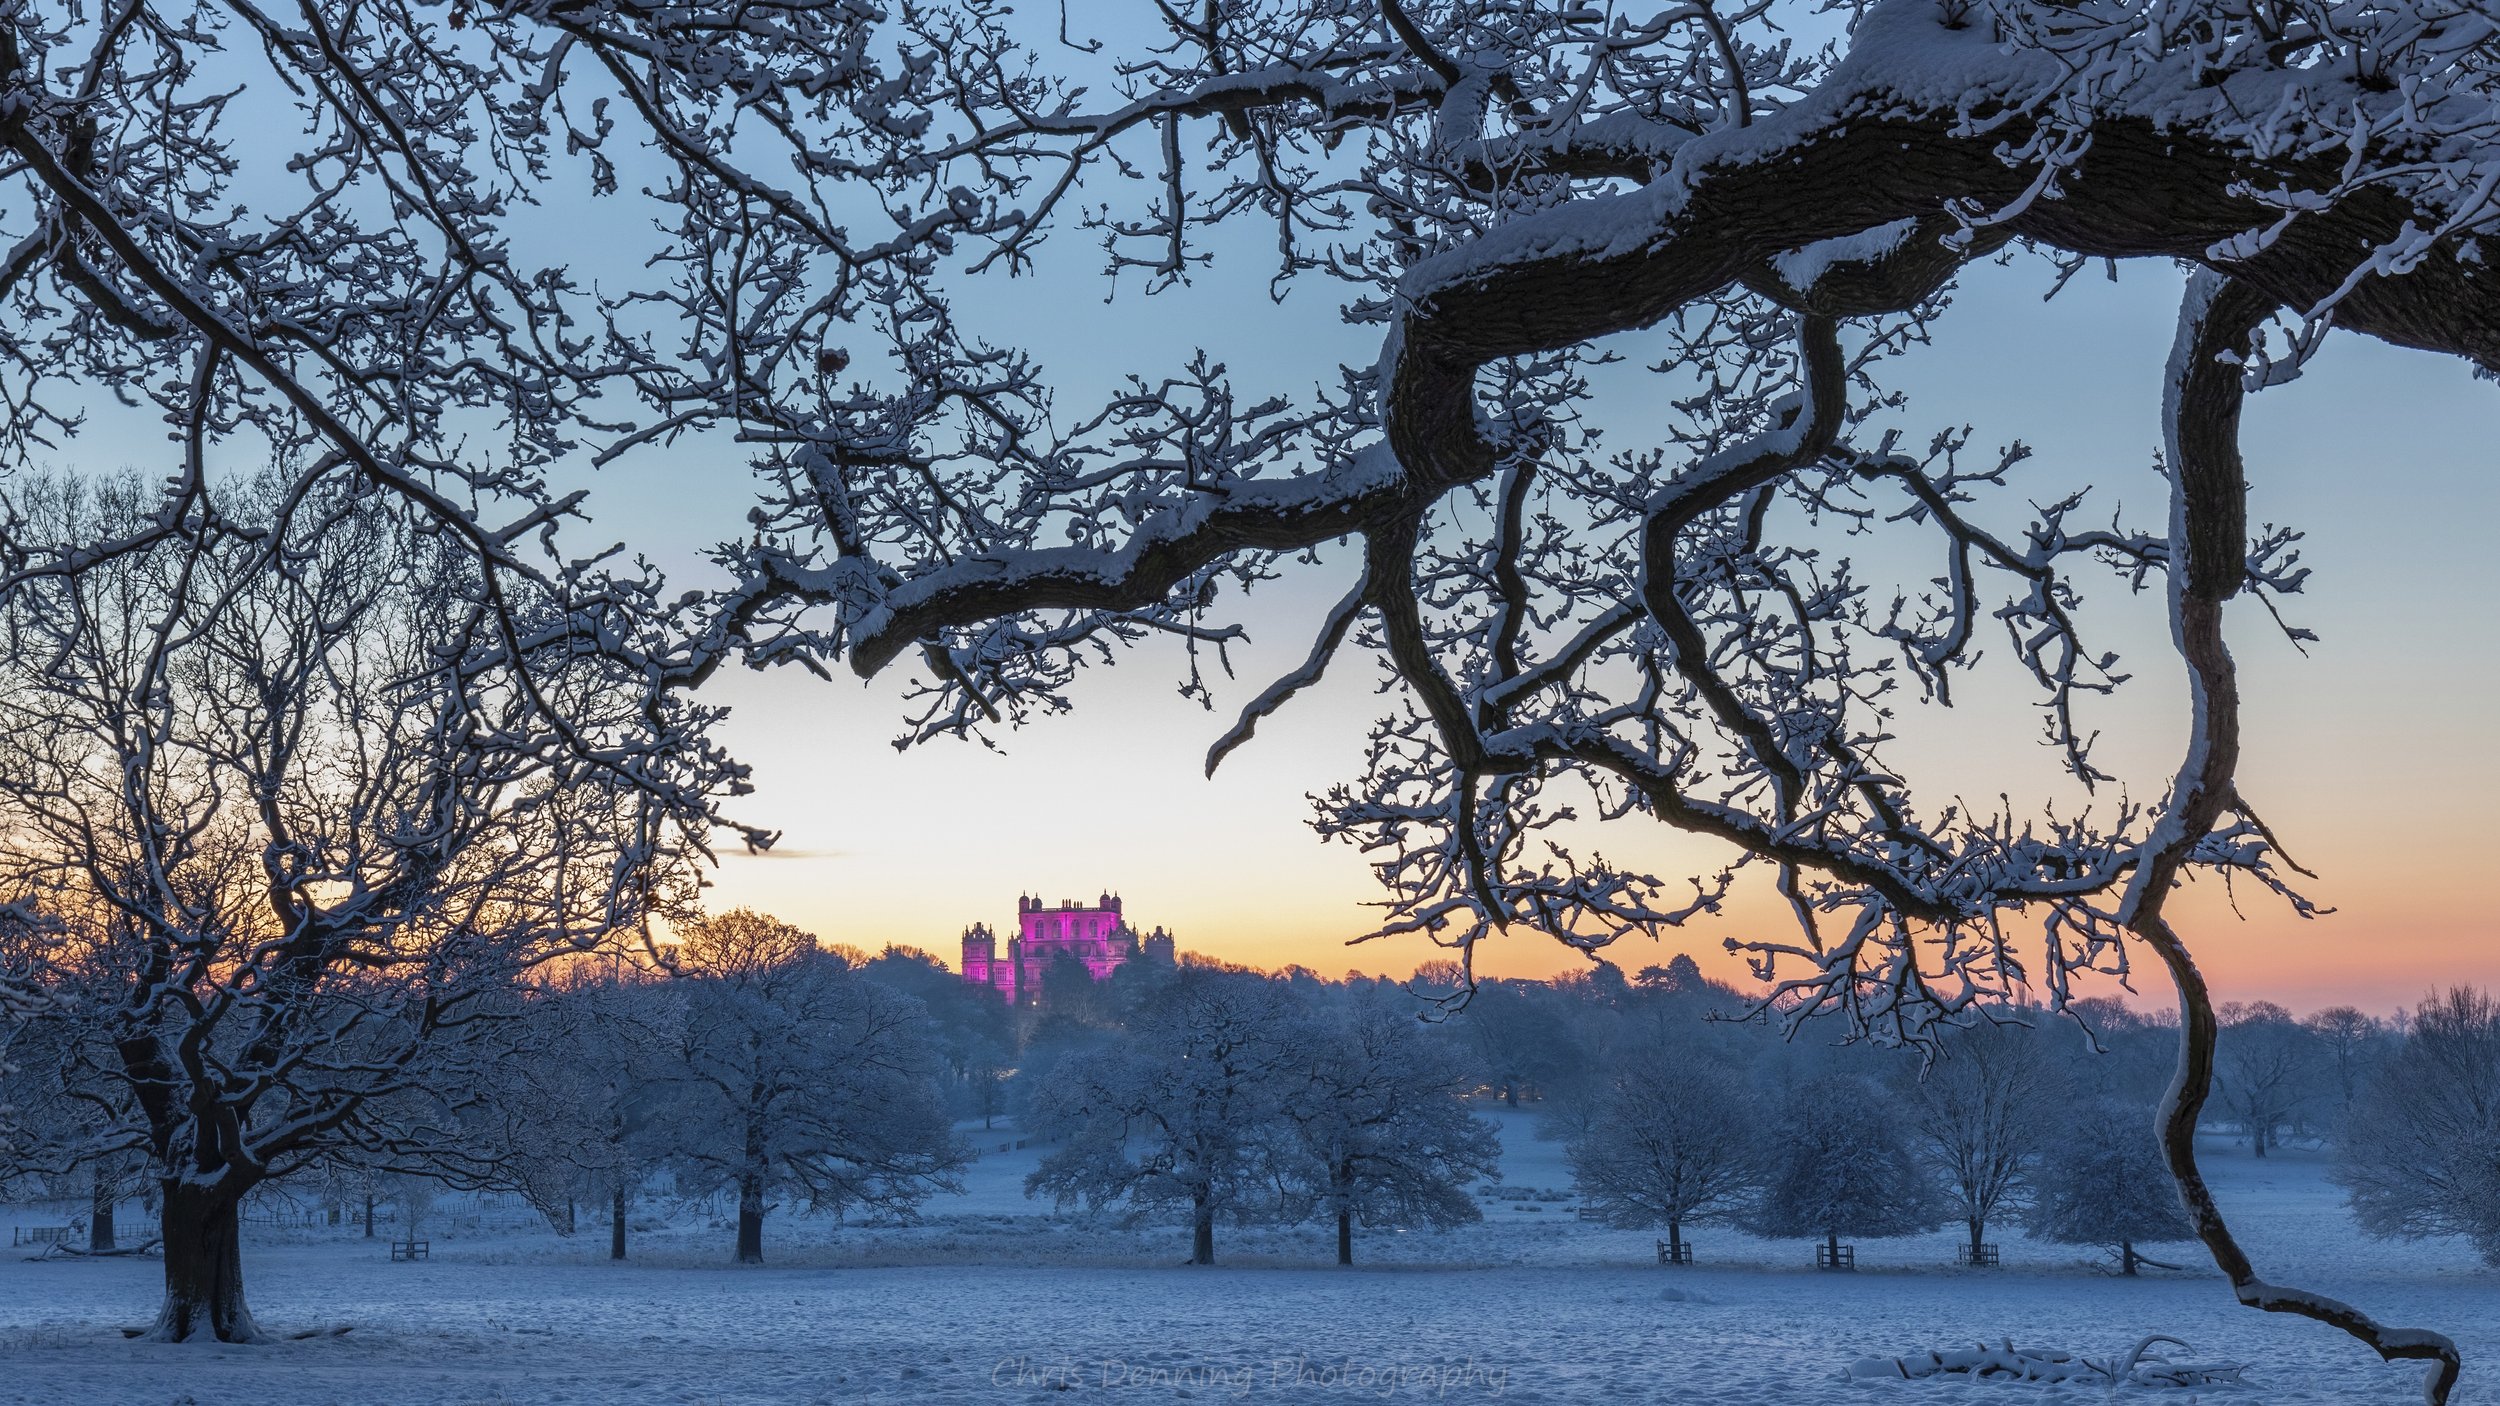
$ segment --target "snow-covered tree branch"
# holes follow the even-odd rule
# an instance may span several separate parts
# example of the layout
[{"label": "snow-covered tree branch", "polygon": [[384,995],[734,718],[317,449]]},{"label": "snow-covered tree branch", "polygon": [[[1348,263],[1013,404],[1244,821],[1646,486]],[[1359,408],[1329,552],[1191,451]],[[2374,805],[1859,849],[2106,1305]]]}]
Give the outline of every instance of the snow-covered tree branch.
[{"label": "snow-covered tree branch", "polygon": [[[743,6],[217,3],[195,11],[9,0],[0,17],[0,454],[50,453],[112,394],[165,418],[185,449],[160,491],[60,555],[10,565],[12,592],[225,527],[218,463],[304,464],[279,516],[344,481],[404,504],[467,564],[479,645],[517,662],[553,638],[534,600],[581,595],[584,578],[522,548],[579,509],[557,471],[675,446],[744,445],[761,494],[708,599],[662,604],[647,578],[609,582],[670,630],[602,645],[663,693],[731,662],[921,669],[905,739],[974,732],[1063,706],[1079,664],[1156,637],[1229,658],[1228,595],[1342,551],[1359,578],[1313,625],[1313,646],[1216,741],[1210,764],[1349,652],[1370,656],[1394,684],[1364,772],[1323,798],[1318,826],[1371,852],[1389,904],[1381,927],[1458,947],[1515,924],[1590,950],[1714,910],[1731,874],[1650,874],[1562,844],[1557,827],[1583,813],[1705,837],[1788,897],[1796,931],[1744,945],[1785,1012],[1916,1045],[2029,987],[2058,1000],[2148,945],[2181,991],[2183,1057],[2163,1137],[2201,1235],[2249,1303],[2327,1318],[2388,1355],[2434,1359],[2434,1402],[2456,1376],[2451,1345],[2259,1280],[2196,1177],[2192,1131],[2213,1077],[2214,1005],[2164,902],[2185,877],[2220,872],[2292,895],[2281,850],[2236,783],[2239,689],[2222,633],[2229,603],[2300,588],[2295,534],[2250,526],[2237,420],[2249,392],[2289,381],[2333,327],[2500,368],[2500,286],[2482,249],[2500,215],[2499,43],[2480,12],[2430,4],[1877,0],[1616,11],[1493,0],[1207,0],[1095,53],[972,0],[879,10],[834,0]],[[2165,259],[2195,268],[2159,425],[2175,501],[2167,524],[2129,525],[2083,490],[2025,497],[2018,444],[1992,454],[1954,426],[1918,426],[1886,378],[1972,263],[2011,247],[2061,263]],[[979,280],[1034,269],[1073,230],[1150,293],[1203,275],[1233,229],[1273,247],[1272,289],[1339,288],[1329,321],[1378,328],[1378,348],[1292,394],[1237,384],[1217,348],[1063,400],[1055,367],[979,326]],[[1938,705],[2000,630],[2090,811],[1974,810],[1923,791],[1889,745],[1904,711]],[[2114,800],[2089,710],[2129,669],[2096,639],[2078,581],[2091,570],[2167,589],[2193,744],[2152,804]],[[616,200],[650,236],[597,271],[532,208],[560,192]],[[1638,399],[1673,410],[1627,445],[1601,436],[1630,333],[1660,372]],[[1941,570],[1892,593],[1832,546],[1851,532],[1906,540]],[[527,668],[517,695],[584,763],[621,764]]]}]

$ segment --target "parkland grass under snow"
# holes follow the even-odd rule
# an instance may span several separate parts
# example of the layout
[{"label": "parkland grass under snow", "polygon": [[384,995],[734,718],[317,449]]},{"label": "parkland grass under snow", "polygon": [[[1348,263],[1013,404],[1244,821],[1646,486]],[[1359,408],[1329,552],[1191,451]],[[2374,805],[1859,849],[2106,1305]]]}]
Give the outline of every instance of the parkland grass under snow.
[{"label": "parkland grass under snow", "polygon": [[[1329,1227],[1227,1229],[1223,1264],[1190,1269],[1186,1227],[1054,1213],[1020,1191],[1041,1149],[998,1151],[1014,1131],[967,1129],[983,1150],[960,1195],[935,1198],[914,1226],[857,1226],[777,1212],[767,1266],[733,1267],[731,1231],[693,1207],[636,1234],[633,1259],[614,1266],[593,1218],[570,1240],[503,1210],[448,1197],[430,1212],[428,1261],[390,1263],[390,1231],[247,1229],[257,1317],[274,1334],[349,1326],[349,1332],[262,1347],[138,1344],[120,1332],[149,1322],[162,1290],[154,1260],[0,1262],[0,1402],[307,1406],[311,1403],[688,1403],[1136,1401],[1653,1401],[1687,1403],[2101,1402],[2103,1389],[1842,1380],[1851,1359],[1997,1341],[2119,1356],[2152,1331],[2186,1338],[2196,1360],[2251,1363],[2243,1390],[2125,1395],[2288,1406],[2418,1401],[2419,1367],[2386,1368],[2350,1339],[2238,1307],[2192,1246],[2156,1247],[2192,1270],[2121,1280],[2099,1256],[2005,1235],[2002,1270],[1953,1269],[1957,1231],[1859,1244],[1856,1274],[1817,1273],[1810,1241],[1765,1241],[1720,1228],[1698,1233],[1695,1268],[1658,1268],[1650,1235],[1579,1220],[1559,1145],[1534,1139],[1531,1116],[1491,1108],[1505,1135],[1504,1179],[1478,1227],[1375,1237],[1361,1267],[1336,1269]],[[2224,1204],[2262,1258],[2324,1291],[2363,1297],[2398,1319],[2454,1324],[2470,1361],[2500,1354],[2500,1280],[2461,1242],[2390,1243],[2360,1236],[2317,1156],[2292,1147],[2261,1161],[2220,1143],[2207,1156]],[[13,1205],[0,1218],[38,1225],[65,1210]],[[2459,1401],[2492,1400],[2469,1377]]]}]

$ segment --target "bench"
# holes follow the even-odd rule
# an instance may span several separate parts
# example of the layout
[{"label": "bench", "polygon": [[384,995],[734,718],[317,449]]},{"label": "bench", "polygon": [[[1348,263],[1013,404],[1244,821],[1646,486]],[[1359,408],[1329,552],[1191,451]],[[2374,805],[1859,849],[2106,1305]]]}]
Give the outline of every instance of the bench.
[{"label": "bench", "polygon": [[1957,1266],[1970,1267],[2001,1267],[2000,1247],[1990,1244],[1982,1244],[1976,1247],[1965,1244],[1957,1246],[1955,1262]]},{"label": "bench", "polygon": [[12,1247],[31,1245],[51,1246],[69,1244],[77,1232],[74,1226],[39,1226],[35,1227],[12,1227]]},{"label": "bench", "polygon": [[1656,1242],[1657,1262],[1661,1265],[1689,1265],[1693,1263],[1693,1246],[1689,1243],[1671,1244],[1667,1241],[1661,1240]]},{"label": "bench", "polygon": [[429,1260],[430,1240],[395,1240],[390,1243],[390,1259],[394,1262]]},{"label": "bench", "polygon": [[1816,1250],[1816,1265],[1819,1270],[1854,1271],[1854,1245],[1817,1245]]}]

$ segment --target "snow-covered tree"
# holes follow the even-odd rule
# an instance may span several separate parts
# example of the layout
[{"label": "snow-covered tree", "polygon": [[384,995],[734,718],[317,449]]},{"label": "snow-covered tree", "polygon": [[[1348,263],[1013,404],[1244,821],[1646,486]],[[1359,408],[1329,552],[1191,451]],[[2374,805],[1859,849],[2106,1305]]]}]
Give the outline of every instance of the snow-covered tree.
[{"label": "snow-covered tree", "polygon": [[2137,1245],[2192,1238],[2193,1228],[2174,1190],[2160,1174],[2164,1162],[2144,1107],[2091,1099],[2062,1110],[2056,1134],[2047,1141],[2032,1175],[2032,1195],[2025,1219],[2027,1236],[2056,1243],[2113,1247],[2119,1251],[2122,1274],[2134,1275],[2143,1259]]},{"label": "snow-covered tree", "polygon": [[145,1162],[145,1138],[132,1091],[107,1026],[95,1013],[126,988],[88,936],[55,917],[44,925],[46,999],[34,1005],[0,1044],[0,1109],[5,1109],[6,1127],[0,1127],[0,1180],[29,1175],[64,1191],[83,1179],[92,1193],[89,1215],[90,1249],[112,1248],[118,1239],[104,1187],[136,1172]]},{"label": "snow-covered tree", "polygon": [[703,739],[708,716],[652,694],[632,585],[559,563],[536,575],[483,574],[390,496],[319,474],[274,474],[194,495],[165,520],[153,488],[131,479],[18,483],[0,561],[0,894],[59,918],[70,1020],[94,1027],[65,1041],[83,1057],[107,1049],[124,1122],[90,1128],[96,1146],[117,1150],[135,1137],[160,1188],[165,1291],[156,1337],[249,1342],[259,1337],[245,1295],[237,1212],[252,1189],[337,1156],[393,1165],[458,1145],[451,1111],[501,1002],[538,967],[625,940],[657,909],[681,902],[711,802],[737,775]]},{"label": "snow-covered tree", "polygon": [[1880,1238],[1920,1233],[1940,1225],[1948,1212],[1928,1168],[1922,1164],[1889,1099],[1875,1082],[1846,1074],[1795,1082],[1783,1092],[1768,1129],[1767,1172],[1746,1216],[1747,1227],[1766,1237],[1819,1237],[1835,1260],[1842,1235]]},{"label": "snow-covered tree", "polygon": [[626,1258],[631,1194],[668,1145],[657,1125],[670,1106],[685,1013],[682,987],[654,977],[646,966],[592,963],[577,967],[527,998],[492,1034],[497,1054],[464,1117],[471,1141],[461,1180],[477,1186],[520,1191],[562,1235],[575,1232],[577,1203],[588,1198],[607,1203],[610,1258]]},{"label": "snow-covered tree", "polygon": [[1276,984],[1252,974],[1186,966],[1171,976],[1119,1038],[1060,1060],[1032,1096],[1026,1120],[1035,1131],[1058,1142],[1027,1180],[1027,1194],[1050,1193],[1059,1204],[1126,1205],[1140,1215],[1179,1207],[1191,1226],[1191,1264],[1213,1264],[1216,1220],[1252,1221],[1279,1213],[1280,1104],[1293,1063],[1294,1008]]},{"label": "snow-covered tree", "polygon": [[2482,990],[2459,986],[2426,1001],[2414,1011],[2410,1030],[2368,1077],[2344,1127],[2333,1171],[2364,1229],[2381,1236],[2461,1235],[2469,1240],[2488,1263],[2500,1268],[2500,999]]},{"label": "snow-covered tree", "polygon": [[1288,1055],[1280,1067],[1279,1113],[1290,1134],[1284,1169],[1293,1209],[1335,1223],[1338,1263],[1353,1264],[1354,1228],[1448,1228],[1481,1220],[1481,1212],[1468,1192],[1471,1182],[1499,1176],[1500,1138],[1492,1123],[1471,1113],[1462,1098],[1471,1080],[1446,1043],[1432,1038],[1409,1011],[1367,994],[1347,994],[1307,1013],[1288,1036]]},{"label": "snow-covered tree", "polygon": [[[656,453],[692,434],[752,447],[762,501],[718,558],[732,579],[653,677],[691,681],[727,658],[926,669],[908,734],[966,731],[1062,707],[1080,661],[1150,636],[1221,650],[1239,635],[1219,590],[1350,560],[1305,661],[1248,703],[1218,758],[1350,647],[1382,661],[1395,685],[1365,773],[1324,798],[1322,828],[1371,847],[1392,904],[1382,928],[1460,944],[1521,924],[1587,947],[1712,909],[1725,875],[1648,875],[1544,838],[1565,813],[1662,823],[1727,847],[1794,901],[1798,933],[1750,946],[1787,1008],[1910,1042],[2029,979],[2052,997],[2147,948],[2180,988],[2183,1078],[2161,1121],[2167,1159],[2215,1261],[2250,1304],[2322,1319],[2454,1383],[2454,1345],[2260,1278],[2193,1170],[2217,1021],[2168,896],[2195,871],[2281,885],[2277,849],[2235,784],[2242,706],[2224,616],[2300,586],[2290,532],[2251,527],[2237,431],[2247,396],[2291,381],[2331,327],[2500,367],[2500,278],[2481,251],[2500,227],[2500,44],[2475,13],[2419,0],[2141,5],[2105,0],[1786,0],[1628,12],[1511,0],[1208,0],[1103,38],[995,3],[664,8],[533,3],[411,12],[322,0],[207,27],[124,7],[22,0],[1,30],[0,455],[43,453],[112,390],[194,447],[154,531],[178,534],[206,466],[272,447],[433,514],[486,576],[521,580],[504,549],[572,508],[550,466]],[[2145,421],[2163,443],[2170,511],[2149,526],[2105,519],[2106,484],[2015,483],[2021,445],[1992,454],[1894,400],[1890,361],[1915,351],[1959,279],[2012,249],[2072,275],[2104,259],[2190,265],[2176,348]],[[2089,707],[2134,674],[2092,636],[2076,576],[2097,562],[2167,591],[2189,745],[2151,804],[1963,807],[1931,796],[1889,745],[1899,712],[1968,697],[1957,681],[2000,623],[2079,789],[2109,789]],[[1327,283],[1313,325],[1377,330],[1310,388],[1237,382],[1217,346],[1091,392],[1120,311],[1088,317],[1070,395],[1041,355],[984,334],[981,278],[1031,271],[1075,225],[1084,262],[1155,293],[1213,276],[1215,256],[1253,247],[1274,290]],[[1833,523],[1921,541],[1938,565],[1885,583],[1831,549]],[[646,240],[599,268],[548,207],[585,189]],[[1632,335],[1650,379],[1611,363]]]},{"label": "snow-covered tree", "polygon": [[967,1153],[953,1133],[942,1090],[942,1064],[919,1003],[862,977],[844,956],[819,945],[814,935],[743,908],[686,924],[672,964],[681,986],[680,1021],[664,1119],[681,1189],[727,1188],[737,1195],[736,1260],[762,1263],[764,1221],[777,1193],[837,1213],[857,1206],[906,1213],[936,1190],[956,1188]]},{"label": "snow-covered tree", "polygon": [[[1938,1058],[1921,1073],[1911,1094],[1919,1155],[1930,1165],[1952,1210],[1967,1226],[1973,1262],[1977,1263],[1989,1223],[2020,1207],[2032,1165],[2066,1104],[2066,1081],[2042,1044],[2044,1035],[2025,1026],[1993,1023],[1951,1034],[1942,1043]],[[2166,1178],[2155,1178],[2159,1189],[2167,1191]]]},{"label": "snow-covered tree", "polygon": [[16,1159],[24,1114],[11,1100],[11,1084],[20,1067],[11,1057],[27,1021],[52,1003],[44,988],[50,977],[51,924],[28,905],[0,903],[0,1168]]},{"label": "snow-covered tree", "polygon": [[1763,1182],[1768,1158],[1779,1154],[1759,1124],[1757,1096],[1725,1056],[1688,1037],[1676,1040],[1654,1039],[1609,1064],[1605,1082],[1590,1103],[1587,1131],[1568,1145],[1568,1158],[1581,1193],[1613,1226],[1664,1227],[1679,1259],[1686,1225],[1743,1218]]},{"label": "snow-covered tree", "polygon": [[[2309,910],[2236,782],[2241,698],[2223,617],[2302,586],[2294,532],[2250,523],[2238,423],[2248,396],[2290,382],[2332,326],[2500,366],[2500,287],[2478,252],[2500,225],[2500,40],[2436,7],[2068,4],[2065,0],[1891,0],[1616,16],[1564,6],[1231,2],[1169,12],[1159,42],[1102,55],[1119,95],[1090,105],[1063,66],[950,65],[955,113],[924,109],[954,172],[1006,168],[1021,202],[984,207],[975,181],[948,210],[996,212],[973,268],[1025,269],[1062,210],[1150,293],[1209,278],[1235,224],[1260,226],[1274,286],[1340,281],[1336,314],[1380,333],[1314,389],[1256,385],[1225,370],[1221,344],[1134,377],[1071,416],[1039,359],[976,340],[950,283],[893,347],[915,374],[871,406],[820,387],[821,302],[810,286],[764,296],[723,275],[692,296],[717,365],[772,363],[784,393],[711,392],[713,412],[769,438],[761,529],[731,603],[764,650],[839,655],[857,672],[926,665],[906,736],[975,731],[1061,707],[1088,653],[1155,636],[1221,650],[1238,631],[1219,594],[1336,557],[1349,583],[1314,623],[1309,654],[1245,705],[1210,765],[1348,652],[1375,659],[1394,685],[1363,773],[1323,797],[1319,827],[1372,856],[1390,905],[1380,929],[1464,947],[1515,924],[1588,948],[1715,909],[1729,874],[1651,875],[1547,838],[1566,814],[1659,822],[1724,845],[1791,900],[1798,931],[1741,944],[1794,1020],[1831,1014],[1880,1039],[1920,1043],[1977,1008],[2154,957],[2180,990],[2183,1079],[2163,1121],[2167,1161],[2213,1257],[2248,1303],[2323,1320],[2454,1381],[2453,1345],[2261,1279],[2195,1173],[2195,1132],[2213,1080],[2214,1004],[2166,905],[2181,880],[2224,872]],[[2130,524],[2092,480],[2014,485],[2029,450],[1914,419],[1890,386],[1964,271],[2012,247],[2073,274],[2107,258],[2188,263],[2175,349],[2144,423],[2162,447],[2169,512]],[[1970,698],[1959,681],[1992,630],[2037,690],[2073,792],[2116,790],[2092,709],[2138,670],[2099,643],[2078,582],[2095,567],[2165,589],[2184,680],[2179,764],[2124,789],[2154,803],[1965,806],[1928,794],[1891,742],[1901,713]],[[1838,556],[1836,527],[1919,538],[1938,567],[1890,574]],[[1005,20],[947,29],[951,52],[1015,52]],[[1634,379],[1610,364],[1631,334],[1659,376],[1609,406]],[[784,218],[791,257],[841,267]],[[935,487],[922,467],[953,455],[963,472]]]}]

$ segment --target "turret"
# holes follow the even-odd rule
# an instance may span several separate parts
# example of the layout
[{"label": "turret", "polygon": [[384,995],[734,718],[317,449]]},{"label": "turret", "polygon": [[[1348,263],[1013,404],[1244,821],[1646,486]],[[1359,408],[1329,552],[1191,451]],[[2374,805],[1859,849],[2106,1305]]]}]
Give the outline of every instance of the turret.
[{"label": "turret", "polygon": [[995,937],[985,925],[977,923],[965,930],[962,939],[962,953],[961,974],[966,983],[990,984],[993,965],[995,961]]}]

